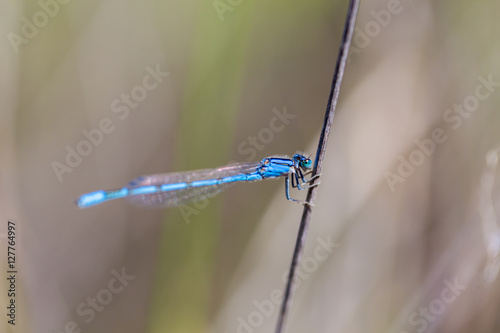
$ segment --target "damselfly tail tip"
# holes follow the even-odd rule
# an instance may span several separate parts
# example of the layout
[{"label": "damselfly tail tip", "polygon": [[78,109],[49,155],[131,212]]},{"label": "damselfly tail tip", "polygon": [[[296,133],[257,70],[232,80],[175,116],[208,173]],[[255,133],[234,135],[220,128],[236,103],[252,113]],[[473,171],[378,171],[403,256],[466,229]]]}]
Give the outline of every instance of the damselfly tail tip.
[{"label": "damselfly tail tip", "polygon": [[105,191],[97,191],[91,193],[85,194],[81,196],[75,200],[75,204],[80,208],[84,208],[102,203],[106,198],[106,194]]}]

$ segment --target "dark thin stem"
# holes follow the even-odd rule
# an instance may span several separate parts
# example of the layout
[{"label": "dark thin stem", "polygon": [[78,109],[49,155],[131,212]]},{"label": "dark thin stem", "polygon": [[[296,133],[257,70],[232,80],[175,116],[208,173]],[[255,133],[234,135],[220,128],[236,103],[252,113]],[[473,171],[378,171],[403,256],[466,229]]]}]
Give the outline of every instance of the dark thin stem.
[{"label": "dark thin stem", "polygon": [[[343,76],[348,57],[351,42],[359,6],[359,0],[350,0],[345,26],[336,65],[331,89],[326,112],[319,142],[312,175],[320,174],[325,156],[328,140],[334,117]],[[294,251],[291,264],[284,295],[275,332],[280,333],[284,331],[293,294],[293,282],[300,264],[306,239],[311,217],[312,209],[311,205],[304,205],[304,208]],[[311,187],[308,191],[306,201],[314,205],[317,187]]]}]

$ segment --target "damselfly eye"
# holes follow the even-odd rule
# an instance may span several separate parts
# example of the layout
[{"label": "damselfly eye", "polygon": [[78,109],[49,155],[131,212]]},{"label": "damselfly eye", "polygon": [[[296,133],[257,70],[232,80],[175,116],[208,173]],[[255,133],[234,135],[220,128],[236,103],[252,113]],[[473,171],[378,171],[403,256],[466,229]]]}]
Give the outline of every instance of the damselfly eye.
[{"label": "damselfly eye", "polygon": [[306,160],[301,161],[301,167],[304,169],[310,169],[312,166],[312,161],[309,159],[304,159]]}]

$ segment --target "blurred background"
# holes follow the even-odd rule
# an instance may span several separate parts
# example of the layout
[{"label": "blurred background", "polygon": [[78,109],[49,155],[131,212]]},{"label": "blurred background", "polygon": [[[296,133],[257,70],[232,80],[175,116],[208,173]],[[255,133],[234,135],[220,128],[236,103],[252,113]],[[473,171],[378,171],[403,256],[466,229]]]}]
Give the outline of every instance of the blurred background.
[{"label": "blurred background", "polygon": [[[235,185],[221,195],[193,205],[165,210],[139,209],[119,200],[83,210],[73,205],[74,198],[90,191],[121,187],[138,175],[217,167],[235,161],[256,161],[273,154],[315,153],[347,9],[347,1],[84,1],[1,1],[0,114],[0,236],[2,276],[7,276],[7,220],[17,223],[17,325],[10,326],[2,313],[1,332],[273,332],[290,261],[302,208],[284,199],[283,180]],[[500,130],[500,43],[499,1],[364,1],[362,3],[299,278],[287,332],[500,332],[500,219]],[[8,280],[1,278],[0,308],[6,309]]]}]

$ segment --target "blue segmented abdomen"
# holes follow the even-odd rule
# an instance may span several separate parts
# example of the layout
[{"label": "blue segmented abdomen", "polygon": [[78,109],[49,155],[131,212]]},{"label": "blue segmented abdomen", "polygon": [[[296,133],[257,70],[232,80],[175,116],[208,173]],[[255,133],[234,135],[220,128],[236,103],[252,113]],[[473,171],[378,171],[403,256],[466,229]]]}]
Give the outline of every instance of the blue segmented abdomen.
[{"label": "blue segmented abdomen", "polygon": [[86,194],[80,197],[77,201],[78,207],[87,207],[118,198],[124,198],[131,203],[135,205],[147,207],[170,207],[177,206],[191,202],[203,200],[220,192],[236,182],[244,182],[261,180],[263,178],[259,171],[261,163],[240,163],[219,168],[193,171],[143,176],[137,178],[131,181],[126,187],[114,190],[98,191]]}]

